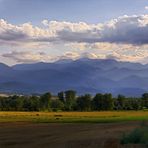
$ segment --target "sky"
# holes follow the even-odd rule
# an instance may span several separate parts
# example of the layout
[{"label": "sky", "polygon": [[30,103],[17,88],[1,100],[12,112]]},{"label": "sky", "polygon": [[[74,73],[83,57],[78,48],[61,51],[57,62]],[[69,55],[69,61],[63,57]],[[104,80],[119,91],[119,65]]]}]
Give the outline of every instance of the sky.
[{"label": "sky", "polygon": [[98,59],[104,59],[108,58],[123,61],[139,62],[144,64],[148,62],[148,0],[126,0],[122,1],[116,0],[0,0],[0,61],[9,65],[13,65],[19,63],[31,63],[43,61],[44,62],[52,62],[61,59],[76,59],[84,57]]}]

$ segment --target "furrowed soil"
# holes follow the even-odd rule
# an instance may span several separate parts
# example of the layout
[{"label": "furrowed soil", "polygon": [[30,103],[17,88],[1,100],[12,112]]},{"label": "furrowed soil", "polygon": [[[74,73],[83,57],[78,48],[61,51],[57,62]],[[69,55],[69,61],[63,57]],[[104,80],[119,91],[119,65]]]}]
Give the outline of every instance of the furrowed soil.
[{"label": "furrowed soil", "polygon": [[105,124],[100,123],[96,124],[78,123],[36,123],[18,122],[0,123],[0,148],[141,148],[145,146],[139,145],[131,145],[133,144],[125,145],[120,145],[120,138],[122,137],[123,133],[127,133],[138,127],[140,127],[142,123],[139,121],[130,121],[132,122],[112,123],[103,123]]}]

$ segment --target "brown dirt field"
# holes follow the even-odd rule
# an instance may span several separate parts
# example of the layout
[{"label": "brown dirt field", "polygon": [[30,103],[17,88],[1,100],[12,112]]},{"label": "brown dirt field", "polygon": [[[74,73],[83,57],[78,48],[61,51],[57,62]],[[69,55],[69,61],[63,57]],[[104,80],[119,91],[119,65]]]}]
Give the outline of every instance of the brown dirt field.
[{"label": "brown dirt field", "polygon": [[119,140],[121,136],[124,132],[129,132],[135,128],[140,126],[142,122],[124,122],[122,123],[117,123],[95,124],[84,124],[77,123],[73,124],[61,123],[63,124],[49,123],[0,123],[0,148],[140,148],[143,146],[137,145],[131,145],[121,146],[120,144],[120,140]]}]

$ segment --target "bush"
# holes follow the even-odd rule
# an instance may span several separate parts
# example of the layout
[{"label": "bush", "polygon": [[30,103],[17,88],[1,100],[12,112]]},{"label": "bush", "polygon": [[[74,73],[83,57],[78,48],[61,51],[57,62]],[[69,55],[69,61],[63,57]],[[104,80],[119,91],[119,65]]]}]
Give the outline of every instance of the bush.
[{"label": "bush", "polygon": [[122,138],[121,139],[121,144],[146,144],[147,146],[148,142],[148,127],[140,127],[142,128],[138,128],[132,131],[132,132],[128,134],[124,134]]}]

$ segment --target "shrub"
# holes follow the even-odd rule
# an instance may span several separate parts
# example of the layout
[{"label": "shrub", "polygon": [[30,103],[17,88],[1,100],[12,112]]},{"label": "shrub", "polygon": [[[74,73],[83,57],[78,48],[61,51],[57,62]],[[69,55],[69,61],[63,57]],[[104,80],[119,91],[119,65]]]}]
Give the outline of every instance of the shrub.
[{"label": "shrub", "polygon": [[138,128],[134,130],[130,133],[128,134],[124,134],[121,139],[121,144],[130,144],[128,143],[133,144],[146,144],[147,146],[148,142],[148,127],[145,126],[145,127]]}]

